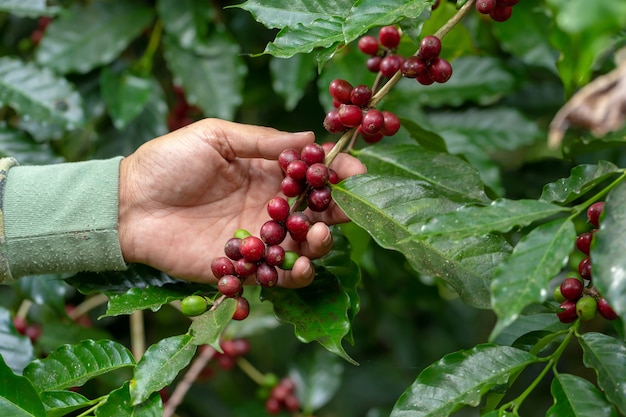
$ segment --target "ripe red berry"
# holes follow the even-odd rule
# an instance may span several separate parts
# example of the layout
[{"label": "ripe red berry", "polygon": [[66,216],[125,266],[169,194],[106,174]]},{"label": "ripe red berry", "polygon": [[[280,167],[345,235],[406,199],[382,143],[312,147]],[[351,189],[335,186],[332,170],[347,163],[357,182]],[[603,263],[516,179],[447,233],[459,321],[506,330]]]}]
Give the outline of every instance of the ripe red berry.
[{"label": "ripe red berry", "polygon": [[339,120],[344,126],[352,128],[357,126],[361,123],[362,117],[362,112],[361,108],[355,105],[342,105],[338,110],[338,114]]},{"label": "ripe red berry", "polygon": [[479,13],[484,14],[488,14],[495,8],[496,4],[496,0],[478,0],[476,3],[476,8]]},{"label": "ripe red berry", "polygon": [[361,130],[368,135],[372,135],[377,133],[383,128],[384,124],[384,116],[382,112],[378,109],[372,108],[367,111],[363,116],[361,123]]},{"label": "ripe red berry", "polygon": [[432,79],[428,73],[428,71],[425,71],[417,75],[416,80],[418,82],[423,85],[430,85],[434,83],[434,80]]},{"label": "ripe red berry", "polygon": [[312,143],[304,146],[301,152],[300,158],[304,161],[309,165],[316,163],[323,163],[325,158],[325,153],[324,148],[320,145],[316,143]]},{"label": "ripe red berry", "polygon": [[225,245],[224,248],[225,255],[229,258],[235,261],[243,257],[240,252],[241,239],[233,237],[228,240]]},{"label": "ripe red berry", "polygon": [[299,410],[300,408],[300,403],[297,397],[293,394],[292,394],[288,396],[287,396],[284,401],[284,406],[286,410],[293,413]]},{"label": "ripe red berry", "polygon": [[242,277],[250,276],[256,272],[257,266],[256,262],[252,262],[245,259],[245,257],[235,261],[235,272],[237,276]]},{"label": "ripe red berry", "polygon": [[267,209],[268,215],[274,220],[278,222],[284,222],[289,214],[290,209],[289,204],[287,200],[281,197],[274,197],[268,202]]},{"label": "ripe red berry", "polygon": [[419,74],[424,72],[427,68],[426,62],[422,59],[416,56],[412,56],[405,59],[402,64],[400,69],[404,77],[409,78],[416,78]]},{"label": "ripe red berry", "polygon": [[489,15],[494,21],[499,22],[503,22],[507,20],[511,17],[512,13],[512,6],[501,6],[497,4],[490,12]]},{"label": "ripe red berry", "polygon": [[560,308],[564,309],[558,313],[557,312],[557,316],[562,323],[570,323],[576,320],[578,316],[576,312],[576,303],[568,300],[560,304]]},{"label": "ripe red berry", "polygon": [[312,211],[319,212],[325,211],[329,206],[332,199],[331,195],[331,191],[328,186],[324,186],[319,188],[315,188],[310,191],[307,197],[307,205]]},{"label": "ripe red berry", "polygon": [[419,53],[419,57],[426,61],[429,61],[439,56],[441,49],[441,42],[439,38],[435,36],[429,35],[431,36],[426,36],[421,40],[418,55]]},{"label": "ripe red berry", "polygon": [[600,298],[598,301],[598,311],[602,317],[608,320],[613,320],[617,319],[618,316],[616,312],[614,311],[605,298]]},{"label": "ripe red berry", "polygon": [[306,186],[305,181],[301,180],[297,180],[289,176],[285,176],[282,181],[280,185],[281,191],[285,196],[290,197],[295,197],[301,194],[305,190]]},{"label": "ripe red berry", "polygon": [[346,127],[340,122],[338,115],[338,109],[333,109],[326,114],[323,124],[324,128],[330,133],[339,133],[345,131]]},{"label": "ripe red berry", "polygon": [[340,179],[337,172],[334,170],[330,168],[329,169],[329,183],[334,184],[335,184],[339,183]]},{"label": "ripe red berry", "polygon": [[388,55],[382,59],[379,70],[382,75],[386,77],[392,77],[396,72],[400,70],[402,63],[404,59],[399,55]]},{"label": "ripe red berry", "polygon": [[442,58],[437,57],[432,60],[428,67],[428,74],[430,78],[434,81],[438,83],[444,83],[448,81],[451,77],[452,73],[452,68],[449,62]]},{"label": "ripe red berry", "polygon": [[252,262],[256,262],[262,259],[265,252],[265,243],[259,238],[254,236],[250,236],[242,239],[240,247],[240,252],[247,261]]},{"label": "ripe red berry", "polygon": [[287,167],[289,163],[295,160],[300,159],[300,152],[295,149],[291,148],[289,149],[283,150],[280,154],[278,160],[279,164],[283,171],[286,170]]},{"label": "ripe red berry", "polygon": [[351,103],[357,106],[362,107],[366,106],[372,96],[372,91],[368,86],[364,85],[356,85],[352,91],[350,97]]},{"label": "ripe red berry", "polygon": [[332,98],[336,100],[341,103],[345,104],[350,103],[350,94],[352,90],[352,85],[348,81],[341,79],[334,79],[329,85],[329,92]]},{"label": "ripe red berry", "polygon": [[23,335],[25,335],[26,329],[28,326],[28,324],[25,318],[20,316],[15,316],[13,319],[13,324],[17,332]]},{"label": "ripe red berry", "polygon": [[583,283],[579,280],[575,278],[567,278],[561,283],[560,287],[561,293],[567,300],[574,301],[578,300],[582,295],[584,287]]},{"label": "ripe red berry", "polygon": [[211,270],[214,276],[218,278],[231,274],[231,275],[235,273],[234,265],[232,261],[227,257],[218,257],[212,260],[211,266]]},{"label": "ripe red berry", "polygon": [[267,410],[268,414],[273,415],[280,413],[282,410],[282,402],[275,398],[270,396],[266,401],[265,406],[266,412]]},{"label": "ripe red berry", "polygon": [[296,160],[291,162],[290,162],[285,171],[286,175],[296,180],[303,180],[306,176],[306,172],[308,168],[308,164],[302,160]]},{"label": "ripe red berry", "polygon": [[378,37],[381,44],[386,47],[392,49],[396,48],[400,42],[400,33],[398,29],[394,26],[382,26],[379,31]]},{"label": "ripe red berry", "polygon": [[306,240],[306,236],[308,232],[311,222],[309,218],[304,213],[300,212],[295,212],[290,214],[286,221],[286,226],[289,233],[293,240],[298,241],[302,241]]},{"label": "ripe red berry", "polygon": [[328,167],[322,163],[314,163],[307,168],[306,175],[306,180],[312,187],[317,188],[324,186],[327,182],[329,178],[330,173]]},{"label": "ripe red berry", "polygon": [[597,202],[595,203],[594,203],[588,208],[587,212],[587,216],[590,223],[596,227],[599,227],[599,223],[600,217],[604,209],[605,202]]},{"label": "ripe red berry", "polygon": [[376,55],[378,52],[380,46],[378,40],[373,36],[369,35],[365,35],[360,38],[358,42],[358,47],[360,51],[368,55]]},{"label": "ripe red berry", "polygon": [[236,309],[233,315],[233,320],[243,320],[248,317],[250,311],[250,307],[248,301],[243,297],[237,297],[237,304]]},{"label": "ripe red berry", "polygon": [[269,220],[263,224],[260,230],[260,236],[263,241],[268,245],[276,245],[281,243],[284,239],[286,235],[286,231],[285,227],[281,224],[273,220]]},{"label": "ripe red berry", "polygon": [[397,133],[401,126],[400,120],[395,113],[388,111],[382,111],[384,122],[383,126],[381,130],[381,133],[386,136],[392,136]]},{"label": "ripe red berry", "polygon": [[285,250],[279,245],[272,245],[267,247],[266,252],[264,259],[268,265],[277,266],[281,264],[285,259]]},{"label": "ripe red berry", "polygon": [[242,289],[242,282],[237,276],[233,275],[223,275],[219,280],[217,285],[218,291],[227,297],[233,297],[239,294]]},{"label": "ripe red berry", "polygon": [[590,247],[593,237],[593,232],[586,232],[579,235],[576,240],[576,247],[583,253],[587,255],[591,254],[590,253]]},{"label": "ripe red berry", "polygon": [[374,73],[378,73],[380,69],[380,65],[382,61],[382,57],[380,56],[373,56],[366,61],[366,67],[369,71]]},{"label": "ripe red berry", "polygon": [[256,282],[260,285],[264,287],[269,288],[274,287],[278,282],[278,273],[275,267],[271,266],[266,263],[260,263],[257,268],[256,275]]},{"label": "ripe red berry", "polygon": [[497,0],[497,4],[501,6],[513,6],[519,3],[519,0]]},{"label": "ripe red berry", "polygon": [[581,260],[578,266],[578,271],[581,277],[588,280],[591,280],[592,276],[592,265],[590,257],[586,257],[582,260]]}]

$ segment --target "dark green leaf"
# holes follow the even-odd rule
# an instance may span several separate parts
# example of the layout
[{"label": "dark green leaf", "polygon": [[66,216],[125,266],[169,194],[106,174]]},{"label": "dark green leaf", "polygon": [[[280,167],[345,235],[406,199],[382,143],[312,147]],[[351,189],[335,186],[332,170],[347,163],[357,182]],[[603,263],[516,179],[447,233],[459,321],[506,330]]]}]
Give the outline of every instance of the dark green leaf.
[{"label": "dark green leaf", "polygon": [[52,352],[45,359],[38,359],[30,363],[24,370],[24,374],[34,385],[38,391],[60,390],[80,386],[86,382],[98,376],[117,369],[135,365],[134,359],[126,347],[112,340],[102,340],[96,341],[88,339],[74,345],[62,345]]},{"label": "dark green leaf", "polygon": [[570,176],[545,185],[542,192],[540,199],[545,201],[566,204],[572,202],[592,189],[592,188],[616,174],[623,171],[611,162],[601,160],[595,165],[589,164],[585,164],[574,167],[571,171]]},{"label": "dark green leaf", "polygon": [[166,284],[181,283],[182,281],[172,278],[164,273],[157,270],[140,264],[130,265],[128,270],[119,272],[91,273],[80,273],[73,276],[66,280],[69,284],[77,288],[81,293],[86,294],[102,293],[109,294],[123,293],[135,288],[145,288],[149,286],[155,286],[159,287]]},{"label": "dark green leaf", "polygon": [[534,314],[522,315],[500,333],[494,341],[496,343],[502,345],[511,345],[522,336],[529,333],[538,332],[545,332],[554,333],[565,329],[569,326],[560,322],[555,313],[540,313]]},{"label": "dark green leaf", "polygon": [[489,304],[489,286],[493,271],[510,249],[509,245],[500,237],[492,235],[456,240],[451,240],[444,237],[434,237],[424,241],[414,237],[426,220],[434,215],[457,209],[459,205],[441,196],[450,191],[432,187],[429,183],[408,178],[393,177],[387,174],[381,175],[367,174],[345,180],[333,189],[333,198],[346,214],[358,225],[367,231],[382,247],[399,251],[404,254],[413,268],[424,275],[438,277],[449,283],[466,303],[481,308],[487,308]]},{"label": "dark green leaf", "polygon": [[435,132],[428,130],[411,120],[402,118],[401,119],[402,126],[409,132],[410,136],[418,142],[420,146],[431,151],[447,153],[448,152],[446,144],[443,138]]},{"label": "dark green leaf", "polygon": [[154,17],[153,10],[136,2],[129,2],[121,0],[95,1],[83,4],[77,3],[52,22],[48,27],[36,54],[37,62],[47,67],[62,73],[74,72],[85,73],[99,66],[113,61],[128,45],[135,38],[147,27]]},{"label": "dark green leaf", "polygon": [[419,236],[445,235],[449,238],[454,239],[483,235],[492,232],[507,232],[516,227],[526,226],[534,222],[570,209],[537,200],[519,200],[499,199],[486,206],[464,206],[455,211],[434,217],[423,226]]},{"label": "dark green leaf", "polygon": [[624,209],[626,202],[626,182],[622,182],[608,194],[604,208],[603,216],[600,225],[600,230],[594,234],[591,251],[591,258],[593,262],[593,281],[598,290],[608,301],[617,314],[626,322],[626,260],[624,256],[626,249],[626,241],[623,234],[626,226],[626,213]]},{"label": "dark green leaf", "polygon": [[137,405],[149,399],[153,394],[171,383],[181,370],[189,364],[196,351],[196,346],[194,343],[194,338],[190,335],[186,334],[166,338],[151,346],[147,349],[135,368],[133,378],[130,384],[130,404]]},{"label": "dark green leaf", "polygon": [[227,298],[222,301],[215,310],[211,310],[196,318],[190,326],[190,331],[193,338],[193,343],[197,345],[202,345],[207,344],[215,348],[217,351],[222,352],[219,342],[222,334],[227,325],[232,322],[232,318],[237,306],[236,300],[232,298]]},{"label": "dark green leaf", "polygon": [[208,39],[209,27],[215,14],[213,6],[202,0],[159,0],[157,3],[157,10],[168,34],[176,38],[179,45],[186,49],[193,49],[194,45],[206,43]]},{"label": "dark green leaf", "polygon": [[320,349],[316,349],[310,354],[298,358],[296,364],[289,372],[289,377],[294,381],[297,386],[302,409],[310,412],[317,410],[323,406],[334,396],[341,385],[342,376],[344,368],[344,363],[335,355],[330,354],[326,351]]},{"label": "dark green leaf", "polygon": [[68,128],[74,128],[83,122],[82,100],[75,88],[65,79],[55,74],[48,68],[40,68],[30,63],[25,63],[13,57],[0,57],[0,103],[12,107],[25,119],[36,121],[40,124],[48,124],[52,123],[59,124]]},{"label": "dark green leaf", "polygon": [[262,293],[262,299],[273,303],[276,316],[280,321],[293,324],[296,336],[304,343],[316,341],[329,350],[353,364],[357,364],[345,351],[342,345],[342,340],[350,331],[350,323],[347,312],[351,310],[351,301],[349,296],[343,289],[337,278],[326,270],[318,270],[315,279],[310,286],[296,290],[280,288],[264,289]]},{"label": "dark green leaf", "polygon": [[248,68],[243,64],[238,45],[224,32],[216,31],[210,35],[206,43],[201,45],[195,45],[194,49],[186,49],[180,46],[175,40],[168,36],[164,38],[165,55],[169,68],[173,73],[176,84],[180,85],[185,89],[189,103],[197,105],[208,115],[228,119],[232,119],[237,108],[242,102],[243,81]]},{"label": "dark green leaf", "polygon": [[288,26],[294,26],[298,24],[307,25],[318,19],[323,19],[331,15],[341,15],[351,8],[354,2],[351,0],[338,0],[334,1],[330,0],[278,0],[269,2],[261,0],[249,0],[237,6],[251,13],[257,21],[269,28],[282,28]]},{"label": "dark green leaf", "polygon": [[546,413],[546,417],[581,416],[608,417],[618,417],[617,413],[601,392],[591,383],[585,379],[574,375],[566,374],[557,374],[553,380],[551,386],[551,390],[554,400],[554,404]]},{"label": "dark green leaf", "polygon": [[46,0],[0,0],[0,12],[7,12],[19,16],[31,17],[32,18],[42,16],[47,16],[55,14],[58,10],[58,8],[54,6],[46,6]]},{"label": "dark green leaf", "polygon": [[306,86],[315,78],[315,57],[311,54],[299,54],[287,59],[273,58],[270,61],[270,69],[272,76],[272,84],[274,89],[285,101],[285,109],[289,111],[293,110],[304,95]]},{"label": "dark green leaf", "polygon": [[514,322],[525,308],[534,303],[541,303],[547,299],[549,283],[559,272],[563,267],[572,249],[576,234],[573,223],[568,219],[559,219],[538,226],[520,240],[509,257],[505,258],[495,272],[491,287],[492,295],[492,308],[499,319],[491,335],[491,341],[505,328]]},{"label": "dark green leaf", "polygon": [[48,143],[36,143],[28,134],[21,130],[14,129],[0,124],[0,143],[2,143],[2,148],[0,151],[0,155],[13,157],[22,164],[40,165],[47,164],[58,163],[64,161],[60,157],[56,155]]},{"label": "dark green leaf", "polygon": [[621,414],[626,413],[626,397],[625,393],[626,381],[626,344],[615,338],[601,333],[591,332],[582,335],[579,340],[584,353],[583,360],[585,366],[594,369],[597,375],[598,385],[604,392],[608,400],[615,405]]},{"label": "dark green leaf", "polygon": [[159,310],[162,306],[175,300],[179,300],[189,295],[200,291],[204,293],[212,292],[216,292],[215,287],[207,285],[195,284],[184,282],[178,282],[176,283],[167,283],[162,286],[149,286],[142,288],[132,288],[125,293],[111,295],[105,316],[113,316],[130,314],[137,310],[149,309],[155,312]]},{"label": "dark green leaf", "polygon": [[142,403],[136,405],[132,405],[129,390],[129,383],[127,382],[121,387],[111,392],[105,402],[96,409],[95,417],[162,417],[163,411],[161,396],[156,392],[151,395]]},{"label": "dark green leaf", "polygon": [[36,276],[28,276],[22,277],[12,286],[24,296],[39,305],[45,305],[50,307],[60,313],[65,313],[66,296],[71,288],[63,280],[62,275],[40,275]]},{"label": "dark green leaf", "polygon": [[125,127],[129,122],[137,117],[143,110],[152,93],[152,88],[153,82],[150,78],[138,76],[127,70],[119,72],[115,72],[108,68],[102,70],[100,81],[103,98],[116,128],[121,129]]},{"label": "dark green leaf", "polygon": [[0,389],[0,414],[4,417],[46,417],[46,413],[43,405],[35,389],[27,379],[21,376],[15,375],[7,365],[1,355],[0,358]]},{"label": "dark green leaf", "polygon": [[420,373],[416,380],[402,395],[395,405],[390,417],[447,416],[465,405],[476,406],[480,403],[481,397],[491,388],[497,385],[506,383],[511,375],[537,360],[533,355],[521,350],[510,347],[485,344],[477,346],[470,350],[456,352],[445,356],[439,361],[429,366]]},{"label": "dark green leaf", "polygon": [[30,361],[34,359],[34,354],[33,347],[29,338],[18,333],[13,324],[13,320],[10,311],[0,305],[0,354],[10,367],[13,372],[20,374]]},{"label": "dark green leaf", "polygon": [[90,400],[78,393],[71,391],[47,391],[42,393],[41,394],[41,401],[42,401],[46,411],[46,417],[63,417],[74,411],[84,408],[90,404]]},{"label": "dark green leaf", "polygon": [[102,339],[111,338],[111,334],[102,327],[98,326],[86,327],[72,321],[62,320],[57,316],[43,322],[41,333],[37,341],[37,347],[42,353],[46,354],[54,350],[59,346],[65,344],[77,344],[86,339],[98,340]]}]

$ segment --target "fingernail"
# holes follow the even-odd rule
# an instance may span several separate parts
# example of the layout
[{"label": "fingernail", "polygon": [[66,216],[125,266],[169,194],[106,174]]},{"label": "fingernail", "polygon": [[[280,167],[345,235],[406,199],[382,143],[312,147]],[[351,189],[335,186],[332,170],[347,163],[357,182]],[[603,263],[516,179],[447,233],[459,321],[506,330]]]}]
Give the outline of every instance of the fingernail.
[{"label": "fingernail", "polygon": [[333,243],[333,237],[331,232],[330,229],[327,229],[327,233],[326,237],[322,240],[322,243],[324,247],[327,247]]}]

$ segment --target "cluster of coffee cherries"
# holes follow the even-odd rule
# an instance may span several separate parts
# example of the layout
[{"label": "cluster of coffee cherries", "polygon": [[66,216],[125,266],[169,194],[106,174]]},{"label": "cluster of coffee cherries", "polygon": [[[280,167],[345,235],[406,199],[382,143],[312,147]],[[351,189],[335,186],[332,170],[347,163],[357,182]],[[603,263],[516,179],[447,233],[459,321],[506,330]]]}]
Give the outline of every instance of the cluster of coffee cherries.
[{"label": "cluster of coffee cherries", "polygon": [[289,377],[285,377],[276,383],[270,391],[265,403],[265,407],[267,412],[272,415],[278,414],[283,411],[294,413],[300,411],[300,402],[295,393],[296,386],[293,380]]},{"label": "cluster of coffee cherries", "polygon": [[30,40],[34,45],[38,45],[43,37],[48,26],[52,22],[52,17],[45,16],[41,17],[37,20],[37,27],[30,35]]},{"label": "cluster of coffee cherries", "polygon": [[595,228],[577,236],[576,243],[577,249],[586,255],[579,263],[577,272],[570,273],[554,291],[554,299],[560,303],[561,311],[556,314],[562,323],[571,323],[579,318],[585,321],[593,319],[598,313],[607,320],[615,320],[618,316],[608,303],[593,286],[591,269],[590,249],[594,234],[599,226],[601,214],[604,208],[604,202],[598,202],[591,205],[586,212],[589,223]]},{"label": "cluster of coffee cherries", "polygon": [[418,51],[415,55],[406,58],[396,52],[400,42],[401,34],[398,28],[394,26],[384,26],[379,30],[378,38],[371,35],[365,35],[359,39],[358,44],[360,51],[369,56],[366,65],[369,71],[381,74],[386,77],[391,77],[400,70],[404,77],[416,79],[421,85],[429,85],[435,83],[446,83],[452,75],[452,67],[446,59],[440,57],[441,49],[441,40],[437,37],[432,35],[426,36],[421,39]]},{"label": "cluster of coffee cherries", "polygon": [[336,79],[329,84],[329,92],[333,100],[334,108],[326,114],[323,125],[329,133],[340,133],[352,128],[358,128],[358,132],[367,143],[375,143],[379,141],[385,136],[393,136],[400,129],[400,119],[391,111],[381,111],[373,107],[369,107],[369,102],[372,96],[372,91],[367,85],[358,85],[354,87],[347,81],[342,79]]},{"label": "cluster of coffee cherries", "polygon": [[475,6],[478,12],[482,14],[489,15],[491,19],[497,22],[502,22],[507,20],[511,17],[512,13],[512,7],[518,3],[519,3],[519,0],[477,0]]}]

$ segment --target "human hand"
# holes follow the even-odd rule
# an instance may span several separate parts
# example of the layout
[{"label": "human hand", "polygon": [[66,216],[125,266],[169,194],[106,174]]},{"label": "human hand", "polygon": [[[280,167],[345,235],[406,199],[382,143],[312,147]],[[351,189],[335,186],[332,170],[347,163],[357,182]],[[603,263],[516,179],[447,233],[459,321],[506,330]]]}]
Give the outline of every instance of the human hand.
[{"label": "human hand", "polygon": [[[299,150],[315,140],[312,132],[288,133],[269,128],[234,123],[217,119],[204,119],[146,143],[121,162],[120,179],[119,238],[125,262],[149,265],[178,278],[199,282],[216,283],[209,264],[215,257],[222,256],[224,243],[240,228],[257,235],[262,224],[269,219],[266,208],[268,200],[279,194],[283,174],[277,162],[278,155],[286,148],[295,148]],[[280,271],[278,286],[295,288],[308,285],[314,279],[314,270],[309,261],[327,254],[332,247],[332,236],[327,226],[349,220],[333,202],[331,207],[323,213],[307,212],[313,223],[305,242],[298,243],[287,237],[282,245],[287,250],[293,250],[302,254],[291,271]],[[341,179],[365,172],[365,167],[356,159],[346,154],[339,154],[332,165]]]}]

